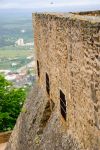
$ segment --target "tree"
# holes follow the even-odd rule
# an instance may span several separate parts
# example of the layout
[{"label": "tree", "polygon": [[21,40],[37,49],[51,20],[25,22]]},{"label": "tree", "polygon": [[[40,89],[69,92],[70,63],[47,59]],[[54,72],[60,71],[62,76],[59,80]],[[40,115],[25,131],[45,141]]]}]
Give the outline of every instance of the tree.
[{"label": "tree", "polygon": [[8,81],[1,75],[0,76],[0,131],[5,131],[13,129],[14,126],[16,122],[16,120],[21,110],[23,104],[26,97],[26,93],[25,89],[21,88],[13,88],[13,87],[12,83]]}]

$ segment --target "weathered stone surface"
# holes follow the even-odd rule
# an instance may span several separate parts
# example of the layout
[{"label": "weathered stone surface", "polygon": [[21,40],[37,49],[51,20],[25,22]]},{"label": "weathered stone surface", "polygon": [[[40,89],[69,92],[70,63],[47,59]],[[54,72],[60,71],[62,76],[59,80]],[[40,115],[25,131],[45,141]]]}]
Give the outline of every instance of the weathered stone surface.
[{"label": "weathered stone surface", "polygon": [[[80,145],[83,145],[83,149],[89,150],[100,149],[100,107],[99,109],[100,103],[100,11],[98,11],[96,17],[96,12],[88,13],[88,16],[86,13],[82,15],[78,15],[78,13],[74,14],[35,14],[35,19],[34,23],[35,29],[35,46],[37,55],[37,59],[40,65],[40,71],[41,73],[39,79],[39,85],[45,88],[45,75],[47,71],[50,79],[50,97],[54,102],[57,109],[58,114],[61,115],[60,110],[60,105],[59,95],[60,88],[64,93],[66,98],[67,108],[67,121],[65,122],[66,130],[72,132],[72,137],[75,137]],[[62,123],[63,119],[60,115]]]}]

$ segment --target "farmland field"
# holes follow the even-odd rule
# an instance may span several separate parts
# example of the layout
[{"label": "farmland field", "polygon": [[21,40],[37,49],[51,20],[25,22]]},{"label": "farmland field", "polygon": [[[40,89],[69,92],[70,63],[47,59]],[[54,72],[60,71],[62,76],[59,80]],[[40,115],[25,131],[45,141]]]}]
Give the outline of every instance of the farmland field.
[{"label": "farmland field", "polygon": [[[31,61],[26,59],[28,58],[26,57],[31,56],[32,56],[34,52],[32,51],[34,50],[0,50],[0,69],[3,70],[3,69],[10,70],[14,71],[15,70],[25,65]],[[13,62],[14,63],[18,64],[14,67],[12,67]]]},{"label": "farmland field", "polygon": [[26,56],[27,57],[31,55],[33,55],[33,51],[31,50],[0,50],[0,58],[4,58],[2,57],[9,58],[21,57],[25,57]]}]

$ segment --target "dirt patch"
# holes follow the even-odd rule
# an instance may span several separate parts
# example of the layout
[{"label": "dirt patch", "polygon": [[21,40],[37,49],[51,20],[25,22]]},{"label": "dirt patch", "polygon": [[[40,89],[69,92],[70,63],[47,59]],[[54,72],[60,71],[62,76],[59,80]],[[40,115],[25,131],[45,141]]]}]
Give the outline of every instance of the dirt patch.
[{"label": "dirt patch", "polygon": [[0,133],[0,144],[8,142],[10,136],[12,132],[13,131],[7,131],[9,132],[4,132]]},{"label": "dirt patch", "polygon": [[1,144],[0,145],[0,150],[5,150],[7,143],[3,143]]}]

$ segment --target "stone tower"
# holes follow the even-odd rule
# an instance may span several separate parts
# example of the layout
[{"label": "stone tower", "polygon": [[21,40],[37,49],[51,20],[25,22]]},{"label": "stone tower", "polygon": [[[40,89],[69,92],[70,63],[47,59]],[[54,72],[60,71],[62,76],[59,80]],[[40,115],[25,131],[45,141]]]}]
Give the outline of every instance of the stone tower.
[{"label": "stone tower", "polygon": [[31,93],[29,98],[24,106],[26,111],[21,113],[18,120],[7,147],[7,150],[73,150],[100,150],[100,11],[95,12],[75,13],[62,14],[50,13],[39,13],[33,14],[34,38],[35,47],[36,53],[37,75],[37,81],[35,86]]}]

